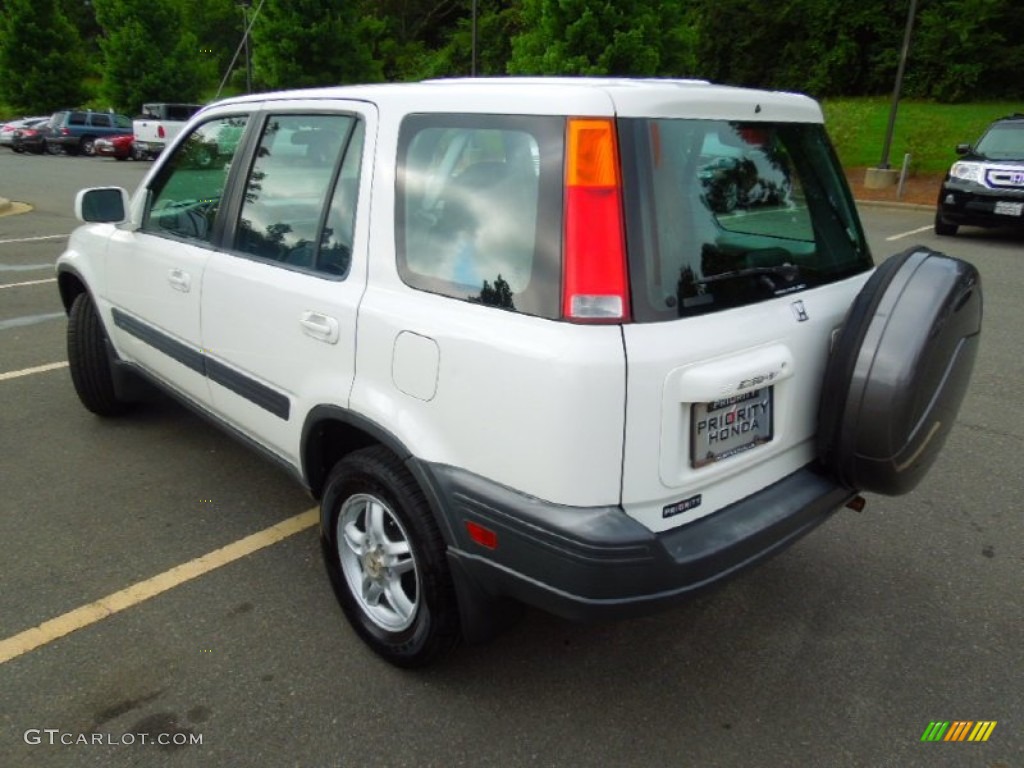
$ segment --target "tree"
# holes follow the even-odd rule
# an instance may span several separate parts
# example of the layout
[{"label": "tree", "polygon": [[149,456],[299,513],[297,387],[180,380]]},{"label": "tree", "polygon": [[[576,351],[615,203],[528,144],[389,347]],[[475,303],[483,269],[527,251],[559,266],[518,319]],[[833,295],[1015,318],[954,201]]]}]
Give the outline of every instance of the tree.
[{"label": "tree", "polygon": [[913,66],[908,69],[907,89],[910,94],[951,102],[1003,97],[1020,98],[1023,91],[1020,87],[1019,63],[1024,52],[1024,20],[1017,2],[1006,0],[946,0],[940,5],[926,5],[920,10],[912,51]]},{"label": "tree", "polygon": [[[478,0],[477,17],[477,74],[483,76],[502,75],[506,73],[509,60],[512,54],[512,40],[521,30],[521,15],[516,3],[510,3],[499,0]],[[451,24],[437,30],[439,43],[437,48],[422,57],[422,63],[418,70],[411,73],[416,78],[453,76],[468,76],[472,71],[472,13],[470,0],[462,0],[461,12],[453,17]]]},{"label": "tree", "polygon": [[261,86],[272,89],[330,85],[382,80],[381,66],[372,58],[370,41],[380,30],[372,19],[361,15],[356,4],[347,0],[265,0],[252,28],[254,77]]},{"label": "tree", "polygon": [[97,19],[104,30],[100,45],[103,55],[101,93],[111,106],[130,114],[137,113],[146,101],[197,102],[204,86],[198,40],[194,34],[184,30],[180,4],[171,0],[93,0]]},{"label": "tree", "polygon": [[693,27],[681,3],[671,0],[626,0],[595,2],[584,0],[522,0],[522,32],[512,42],[513,53],[508,65],[509,73],[523,74],[688,76],[696,71],[696,62],[693,56]]},{"label": "tree", "polygon": [[56,0],[6,0],[4,11],[0,18],[0,99],[16,109],[35,114],[45,114],[61,107],[76,106],[84,96],[81,41]]}]

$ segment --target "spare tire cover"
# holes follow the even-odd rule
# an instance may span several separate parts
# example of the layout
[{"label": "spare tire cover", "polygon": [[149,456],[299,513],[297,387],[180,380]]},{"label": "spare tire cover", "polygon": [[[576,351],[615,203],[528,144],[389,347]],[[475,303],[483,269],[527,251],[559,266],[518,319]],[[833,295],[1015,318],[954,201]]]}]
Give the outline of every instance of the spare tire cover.
[{"label": "spare tire cover", "polygon": [[818,455],[822,463],[838,482],[851,489],[898,495],[913,490],[933,464],[953,424],[968,385],[978,347],[982,313],[982,293],[979,272],[968,263],[919,246],[889,258],[871,276],[855,300],[836,339],[825,375],[819,410]]}]

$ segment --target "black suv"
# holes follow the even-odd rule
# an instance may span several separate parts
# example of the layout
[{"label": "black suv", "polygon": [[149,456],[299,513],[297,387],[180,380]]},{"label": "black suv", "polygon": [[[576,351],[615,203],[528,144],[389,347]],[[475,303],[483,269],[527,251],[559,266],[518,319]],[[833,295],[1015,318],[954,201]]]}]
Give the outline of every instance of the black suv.
[{"label": "black suv", "polygon": [[105,112],[97,112],[78,110],[63,110],[57,112],[51,117],[45,143],[49,149],[63,149],[66,153],[92,155],[94,151],[94,142],[98,138],[132,133],[132,120],[124,115]]},{"label": "black suv", "polygon": [[953,164],[944,181],[938,199],[934,228],[937,235],[955,236],[960,225],[991,227],[1006,226],[1024,228],[1024,114],[1019,113],[994,121],[975,145],[961,144],[955,148],[961,159]]}]

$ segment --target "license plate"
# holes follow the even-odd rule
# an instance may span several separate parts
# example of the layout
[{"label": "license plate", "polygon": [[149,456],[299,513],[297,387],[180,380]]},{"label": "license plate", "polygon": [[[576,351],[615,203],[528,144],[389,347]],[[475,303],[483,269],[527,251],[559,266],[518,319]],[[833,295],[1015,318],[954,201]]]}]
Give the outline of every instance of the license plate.
[{"label": "license plate", "polygon": [[691,466],[697,468],[712,464],[748,451],[773,439],[773,388],[769,387],[737,396],[707,403],[693,404],[691,411]]},{"label": "license plate", "polygon": [[1021,216],[1024,211],[1024,203],[1020,202],[1006,202],[1002,201],[995,203],[994,212],[995,214],[1011,216]]}]

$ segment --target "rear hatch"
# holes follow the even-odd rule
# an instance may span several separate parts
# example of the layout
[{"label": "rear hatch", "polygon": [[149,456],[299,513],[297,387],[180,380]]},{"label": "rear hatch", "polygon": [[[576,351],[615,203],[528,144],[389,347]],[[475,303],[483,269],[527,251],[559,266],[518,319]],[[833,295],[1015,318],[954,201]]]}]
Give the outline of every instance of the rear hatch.
[{"label": "rear hatch", "polygon": [[633,322],[623,325],[628,372],[622,499],[625,511],[654,531],[666,530],[712,513],[770,485],[814,460],[817,409],[830,341],[871,268],[871,259],[849,192],[821,123],[759,121],[752,103],[749,120],[619,118],[618,133],[623,179]]}]

